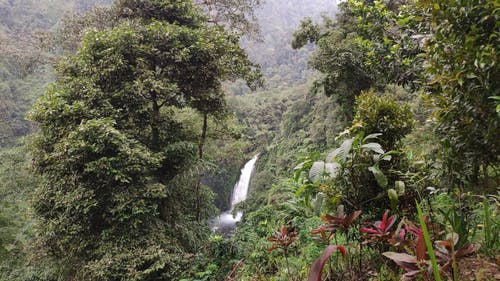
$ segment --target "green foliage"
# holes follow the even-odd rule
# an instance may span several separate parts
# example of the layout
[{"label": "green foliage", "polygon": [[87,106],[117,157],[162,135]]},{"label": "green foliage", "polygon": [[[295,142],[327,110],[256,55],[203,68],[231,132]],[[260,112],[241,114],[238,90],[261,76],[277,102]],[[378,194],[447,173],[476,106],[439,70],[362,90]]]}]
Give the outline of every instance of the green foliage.
[{"label": "green foliage", "polygon": [[345,2],[343,20],[357,35],[355,40],[363,52],[364,66],[369,74],[376,78],[376,85],[383,85],[389,83],[414,86],[421,71],[418,54],[422,53],[418,40],[421,30],[425,30],[425,23],[422,23],[422,17],[415,11],[414,2],[408,1],[378,1],[350,0]]},{"label": "green foliage", "polygon": [[323,90],[326,95],[332,95],[343,108],[345,121],[351,121],[356,96],[372,87],[383,89],[389,82],[401,85],[413,84],[421,69],[412,62],[418,61],[417,54],[421,53],[417,40],[413,39],[419,18],[413,14],[411,4],[394,3],[392,5],[383,1],[364,1],[350,0],[341,4],[337,20],[326,19],[322,26],[312,23],[311,19],[307,19],[302,22],[300,29],[296,31],[293,43],[293,48],[299,48],[305,45],[308,41],[314,43],[318,46],[309,63],[315,69],[322,73],[322,77],[316,81],[313,91]]},{"label": "green foliage", "polygon": [[119,17],[124,18],[139,18],[148,21],[153,21],[155,20],[194,28],[199,27],[202,22],[201,15],[194,10],[193,5],[191,1],[170,1],[168,2],[160,0],[143,1],[129,0],[118,0],[115,4],[116,9],[118,9]]},{"label": "green foliage", "polygon": [[352,112],[354,107],[355,97],[363,91],[371,87],[373,83],[373,79],[363,66],[363,51],[359,48],[352,35],[346,33],[341,30],[334,30],[326,36],[321,38],[317,41],[318,49],[314,54],[309,62],[311,66],[324,74],[321,78],[316,81],[313,87],[313,91],[323,90],[327,96],[334,96],[335,100],[343,109],[345,121],[348,122],[352,119]]},{"label": "green foliage", "polygon": [[[35,223],[30,206],[30,202],[33,195],[34,188],[44,180],[32,172],[31,158],[27,144],[30,142],[27,138],[14,147],[7,149],[0,150],[0,264],[0,280],[11,280],[15,281],[28,280],[54,280],[59,273],[60,269],[57,263],[40,255],[33,247],[33,241],[35,238],[35,231],[34,227]],[[28,262],[37,260],[36,265]]]},{"label": "green foliage", "polygon": [[366,134],[372,134],[379,133],[383,134],[377,139],[385,150],[394,150],[402,139],[412,130],[413,122],[413,115],[410,110],[408,105],[397,102],[394,97],[388,94],[377,95],[372,91],[360,94],[356,99],[356,107],[354,119],[353,123],[359,123]]},{"label": "green foliage", "polygon": [[[424,10],[433,26],[433,35],[429,42],[426,56],[429,85],[436,99],[438,121],[437,132],[441,139],[448,178],[447,185],[451,189],[457,184],[463,185],[469,183],[474,186],[480,182],[479,174],[482,167],[483,186],[495,185],[494,181],[498,181],[499,146],[498,135],[500,124],[496,111],[496,103],[489,97],[498,96],[500,71],[497,62],[500,33],[498,26],[500,15],[497,1],[481,0],[465,2],[461,1],[427,1],[422,4]],[[496,179],[489,183],[490,175]],[[489,171],[490,166],[495,170]]]},{"label": "green foliage", "polygon": [[[443,278],[453,267],[453,278],[459,278],[456,260],[482,247],[479,258],[498,256],[498,198],[490,194],[479,195],[452,188],[468,185],[472,188],[496,187],[498,180],[498,73],[498,5],[490,0],[460,1],[343,1],[335,18],[324,16],[322,25],[317,23],[319,11],[337,7],[328,0],[301,1],[207,1],[119,0],[114,6],[95,9],[90,14],[67,18],[56,37],[46,37],[37,29],[53,29],[63,10],[81,11],[110,1],[0,1],[0,146],[12,146],[15,138],[37,129],[24,119],[24,112],[53,78],[48,64],[55,53],[81,51],[58,66],[58,80],[35,107],[33,116],[40,124],[41,133],[34,144],[34,162],[24,146],[0,151],[0,280],[225,280],[306,280],[313,262],[331,240],[347,246],[347,259],[319,259],[330,279],[365,280],[376,270],[378,280],[398,280],[402,272],[378,254],[382,250],[398,251],[388,256],[412,276],[431,277],[427,252],[434,251]],[[245,154],[261,152],[248,200],[237,206],[246,214],[230,240],[212,233],[205,222],[195,222],[193,187],[201,176],[202,218],[213,217],[217,211],[212,202],[224,210]],[[337,208],[342,202],[349,212],[363,208],[363,218],[381,215],[376,211],[389,206],[403,219],[399,224],[387,215],[379,222],[368,223],[372,239],[363,242],[353,216],[337,215],[320,215]],[[245,39],[241,43],[251,54],[252,61],[262,64],[268,89],[249,96],[245,84],[259,85],[260,76],[239,45],[239,36],[226,33],[223,27],[238,32],[256,32],[255,19],[261,21],[261,43]],[[279,225],[293,225],[294,244],[285,253],[268,251],[270,237]],[[422,230],[413,223],[415,198],[427,199],[427,225],[432,246],[426,251]],[[204,113],[208,116],[207,138],[202,159],[196,155]],[[353,119],[354,126],[346,132],[360,133],[346,139],[335,138]],[[426,59],[428,88],[422,87],[422,60]],[[292,39],[298,20],[308,13],[313,18],[304,20]],[[316,49],[309,64],[319,75],[306,70],[306,59]],[[223,87],[241,96],[224,97]],[[433,99],[427,99],[423,90],[431,90]],[[324,151],[337,147],[327,158]],[[45,175],[32,174],[31,166]],[[242,78],[230,85],[222,82]],[[315,79],[312,87],[304,81]]]},{"label": "green foliage", "polygon": [[48,84],[54,80],[52,64],[54,59],[53,50],[47,47],[50,43],[46,35],[50,29],[54,28],[65,13],[74,10],[85,10],[87,5],[91,6],[108,0],[93,0],[89,1],[75,0],[64,1],[44,0],[36,1],[22,0],[20,1],[0,1],[0,8],[0,107],[0,147],[9,147],[16,144],[17,139],[35,131],[34,127],[29,121],[25,120],[25,115],[36,99],[43,94]]},{"label": "green foliage", "polygon": [[427,229],[426,223],[423,216],[423,213],[419,204],[417,202],[417,206],[418,216],[419,220],[425,241],[426,246],[428,251],[431,262],[435,280],[440,281],[441,279],[439,271],[440,271],[439,267],[437,264],[436,258],[433,247],[428,230]]},{"label": "green foliage", "polygon": [[494,196],[493,200],[489,200],[485,197],[482,203],[482,214],[484,223],[483,228],[483,237],[482,250],[487,254],[491,256],[497,254],[500,250],[500,238],[496,234],[500,229],[500,220],[498,212],[499,208],[497,199]]},{"label": "green foliage", "polygon": [[306,45],[308,41],[311,42],[315,42],[319,40],[320,36],[320,26],[316,24],[313,24],[312,20],[311,18],[307,18],[303,20],[302,19],[300,26],[300,27],[294,34],[294,39],[292,42],[292,46],[295,50],[296,49],[300,48]]},{"label": "green foliage", "polygon": [[[364,132],[362,131],[352,138],[346,139],[338,148],[334,150],[327,156],[326,161],[318,161],[313,163],[308,173],[309,180],[312,182],[319,182],[321,184],[316,192],[325,192],[327,196],[326,201],[330,210],[334,209],[336,204],[341,203],[348,206],[354,210],[360,209],[368,204],[376,204],[372,206],[383,207],[378,200],[385,197],[385,190],[388,184],[387,176],[382,171],[380,167],[382,161],[391,161],[391,155],[385,153],[380,144],[373,142],[369,142],[378,137],[378,134],[369,135],[365,137]],[[340,202],[329,199],[339,197],[340,195]],[[299,165],[299,169],[306,167]]]},{"label": "green foliage", "polygon": [[[203,113],[222,114],[225,109],[225,101],[221,87],[222,79],[245,78],[251,86],[259,76],[237,43],[237,37],[227,34],[219,27],[206,25],[188,1],[148,1],[144,2],[122,1],[117,4],[131,20],[109,30],[88,33],[77,55],[59,65],[60,77],[33,109],[32,118],[40,124],[40,133],[34,147],[34,161],[37,171],[45,175],[49,181],[38,189],[33,207],[41,222],[39,229],[41,249],[51,256],[62,259],[68,269],[63,278],[76,276],[82,280],[144,280],[173,279],[184,268],[186,260],[177,258],[191,249],[203,235],[202,227],[193,223],[190,202],[195,202],[188,186],[194,186],[188,175],[202,171],[203,162],[194,162],[196,137],[189,129],[189,124],[181,123],[177,108],[190,107]],[[208,192],[204,199],[214,200]],[[214,214],[207,211],[206,216]]]}]

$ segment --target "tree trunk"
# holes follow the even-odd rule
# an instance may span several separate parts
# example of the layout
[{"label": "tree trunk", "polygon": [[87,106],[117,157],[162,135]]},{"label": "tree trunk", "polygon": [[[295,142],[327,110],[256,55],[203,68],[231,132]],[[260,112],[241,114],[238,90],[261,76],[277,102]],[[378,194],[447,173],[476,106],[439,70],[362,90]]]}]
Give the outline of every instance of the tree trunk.
[{"label": "tree trunk", "polygon": [[[201,175],[198,175],[198,176],[195,189],[195,203],[196,215],[196,219],[199,223],[201,220],[201,200],[200,196],[201,180]],[[202,160],[203,156],[203,147],[206,139],[207,125],[208,114],[207,113],[203,113],[203,122],[202,131],[198,147],[198,156],[199,160]]]},{"label": "tree trunk", "polygon": [[160,140],[159,139],[159,129],[160,113],[160,109],[157,98],[157,94],[154,92],[151,93],[153,112],[152,111],[151,129],[152,133],[151,140],[152,150],[156,151],[156,152],[160,150],[159,144]]}]

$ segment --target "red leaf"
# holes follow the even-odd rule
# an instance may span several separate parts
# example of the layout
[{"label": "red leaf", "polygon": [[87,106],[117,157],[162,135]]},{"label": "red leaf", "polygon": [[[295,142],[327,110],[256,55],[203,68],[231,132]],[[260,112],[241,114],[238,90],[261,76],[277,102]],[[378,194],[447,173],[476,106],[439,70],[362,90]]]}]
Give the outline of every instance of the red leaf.
[{"label": "red leaf", "polygon": [[359,229],[361,230],[359,231],[366,233],[374,234],[378,234],[379,232],[373,229],[364,227]]},{"label": "red leaf", "polygon": [[333,252],[339,250],[344,257],[346,254],[346,250],[343,246],[337,245],[330,245],[325,248],[325,249],[321,256],[316,259],[312,265],[311,268],[308,279],[308,281],[321,281],[321,277],[323,268],[326,262]]},{"label": "red leaf", "polygon": [[387,232],[393,225],[396,221],[397,217],[396,215],[393,215],[386,221],[385,226],[385,232]]},{"label": "red leaf", "polygon": [[422,232],[421,235],[417,237],[416,242],[415,250],[415,254],[417,258],[417,260],[425,260],[426,252],[426,247],[424,237]]},{"label": "red leaf", "polygon": [[402,276],[407,277],[411,279],[411,280],[415,280],[413,278],[422,272],[422,270],[420,269],[416,270],[409,271]]},{"label": "red leaf", "polygon": [[405,253],[388,252],[384,252],[383,255],[392,260],[399,266],[404,269],[408,272],[410,272],[418,269],[417,263],[418,263],[416,258],[412,256]]},{"label": "red leaf", "polygon": [[464,246],[461,249],[456,252],[456,257],[461,257],[466,256],[475,252],[478,250],[479,250],[480,246],[479,244],[468,244]]},{"label": "red leaf", "polygon": [[358,218],[361,214],[362,212],[363,211],[359,210],[357,211],[356,211],[347,218],[345,224],[346,226],[350,226],[354,220]]}]

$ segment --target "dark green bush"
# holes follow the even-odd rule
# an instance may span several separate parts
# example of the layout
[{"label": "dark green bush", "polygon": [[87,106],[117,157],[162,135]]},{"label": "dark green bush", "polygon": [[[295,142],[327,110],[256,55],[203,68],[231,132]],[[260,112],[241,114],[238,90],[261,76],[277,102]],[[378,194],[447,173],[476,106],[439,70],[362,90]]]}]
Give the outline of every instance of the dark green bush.
[{"label": "dark green bush", "polygon": [[387,93],[378,94],[371,90],[359,95],[356,99],[356,111],[354,119],[354,123],[361,123],[363,130],[367,135],[375,133],[382,133],[378,140],[382,146],[386,151],[392,150],[398,147],[399,141],[406,135],[411,132],[413,125],[413,114],[407,104],[402,104],[397,101],[395,97]]}]

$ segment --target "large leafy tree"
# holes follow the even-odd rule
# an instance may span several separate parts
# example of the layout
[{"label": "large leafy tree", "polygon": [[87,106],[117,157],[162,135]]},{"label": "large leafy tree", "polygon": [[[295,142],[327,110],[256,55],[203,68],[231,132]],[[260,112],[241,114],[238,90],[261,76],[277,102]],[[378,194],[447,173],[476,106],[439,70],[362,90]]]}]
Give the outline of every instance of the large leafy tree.
[{"label": "large leafy tree", "polygon": [[294,40],[292,44],[294,48],[301,48],[309,42],[315,43],[318,47],[309,62],[312,67],[323,74],[316,82],[313,91],[322,90],[328,96],[333,96],[336,102],[343,108],[346,121],[351,121],[355,104],[355,97],[370,88],[384,89],[387,84],[413,85],[421,70],[417,56],[421,51],[417,34],[421,28],[418,23],[421,19],[412,10],[411,1],[384,1],[348,0],[339,5],[340,10],[335,20],[326,18],[323,25],[313,23],[311,19],[305,19],[302,23],[300,29],[296,31]]},{"label": "large leafy tree", "polygon": [[223,25],[230,30],[242,33],[251,34],[256,34],[259,30],[259,26],[255,14],[255,9],[263,4],[264,0],[248,0],[244,1],[236,0],[195,0],[195,3],[201,6],[206,15],[210,18],[210,22],[220,25]]},{"label": "large leafy tree", "polygon": [[468,182],[475,186],[479,183],[481,173],[487,184],[491,174],[497,178],[488,184],[498,187],[498,168],[500,148],[499,136],[500,124],[496,111],[496,104],[492,97],[499,95],[500,86],[499,82],[500,72],[498,62],[500,39],[500,13],[498,1],[484,0],[472,1],[423,1],[422,5],[429,18],[433,28],[426,56],[431,89],[435,94],[438,111],[438,122],[437,133],[441,135],[449,187]]},{"label": "large leafy tree", "polygon": [[[76,12],[63,18],[61,24],[52,33],[48,34],[46,40],[57,50],[72,53],[76,52],[81,43],[83,35],[89,30],[101,30],[115,26],[121,22],[124,18],[135,17],[139,14],[146,17],[162,18],[167,19],[179,16],[181,15],[172,8],[181,8],[184,4],[173,1],[167,4],[157,1],[115,0],[113,6],[105,5],[95,6],[84,13],[80,13]],[[230,0],[195,0],[193,2],[200,12],[197,16],[204,15],[206,22],[210,25],[216,25],[224,27],[228,31],[251,36],[257,35],[260,31],[254,11],[258,7],[263,4],[263,0],[252,0],[248,1]],[[111,0],[104,0],[99,4],[104,4],[112,2]],[[180,23],[186,23],[187,18],[183,18]]]},{"label": "large leafy tree", "polygon": [[112,29],[87,34],[77,54],[60,64],[58,80],[37,103],[32,112],[32,119],[39,123],[40,133],[34,148],[35,168],[48,178],[47,184],[40,187],[35,200],[35,210],[40,219],[40,242],[44,249],[68,268],[67,277],[82,280],[172,280],[183,266],[179,257],[185,247],[175,231],[179,212],[192,213],[182,202],[186,202],[186,191],[186,187],[175,184],[175,180],[196,158],[195,150],[196,136],[184,125],[175,118],[176,108],[191,107],[205,114],[224,111],[225,102],[220,83],[225,79],[244,78],[251,84],[259,77],[238,43],[238,38],[227,34],[221,27],[208,25],[189,1],[164,1],[160,0],[140,1],[123,0],[116,3],[123,22]]}]

